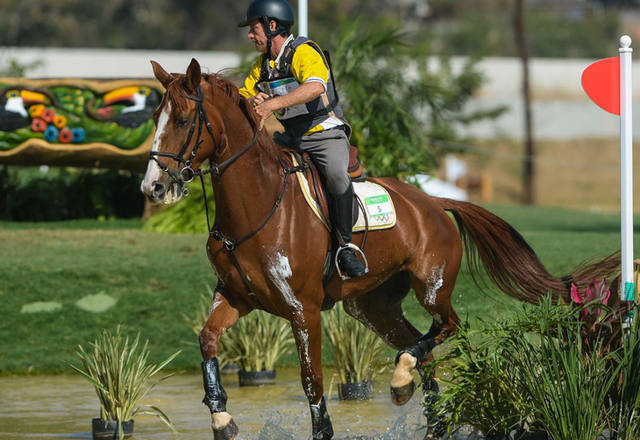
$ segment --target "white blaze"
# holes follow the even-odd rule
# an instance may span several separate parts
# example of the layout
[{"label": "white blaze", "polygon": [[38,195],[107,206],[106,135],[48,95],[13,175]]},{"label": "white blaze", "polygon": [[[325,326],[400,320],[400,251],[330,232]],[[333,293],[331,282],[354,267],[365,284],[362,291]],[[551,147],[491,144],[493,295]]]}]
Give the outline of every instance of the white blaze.
[{"label": "white blaze", "polygon": [[[154,182],[160,179],[162,171],[154,160],[149,160],[148,166],[143,180],[141,186],[141,191],[145,194],[150,195],[153,188],[153,182]],[[158,119],[158,122],[152,146],[152,151],[159,151],[160,140],[168,123],[171,110],[170,102],[167,101],[166,105],[163,109]]]}]

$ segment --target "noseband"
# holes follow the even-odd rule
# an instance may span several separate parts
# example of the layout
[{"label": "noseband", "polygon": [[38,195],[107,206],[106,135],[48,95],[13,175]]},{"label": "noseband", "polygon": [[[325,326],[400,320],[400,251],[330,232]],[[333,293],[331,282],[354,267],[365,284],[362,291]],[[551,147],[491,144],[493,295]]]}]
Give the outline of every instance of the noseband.
[{"label": "noseband", "polygon": [[[186,183],[190,183],[196,176],[203,177],[204,175],[211,174],[216,177],[220,177],[224,170],[254,146],[258,138],[259,130],[255,130],[254,135],[250,143],[237,153],[230,158],[217,165],[210,157],[209,159],[211,165],[209,169],[194,171],[192,165],[198,150],[203,141],[201,138],[204,124],[213,142],[215,151],[220,147],[220,143],[216,138],[203,105],[202,89],[198,85],[197,92],[197,96],[186,95],[182,94],[181,96],[197,103],[197,112],[194,114],[187,138],[178,154],[165,152],[153,151],[149,152],[149,159],[155,161],[162,171],[166,172],[172,179],[172,183],[176,183],[182,188]],[[158,157],[167,157],[176,161],[184,166],[177,174],[156,158]],[[184,160],[184,156],[190,144],[194,134],[197,125],[197,135],[195,144],[188,159]]]}]

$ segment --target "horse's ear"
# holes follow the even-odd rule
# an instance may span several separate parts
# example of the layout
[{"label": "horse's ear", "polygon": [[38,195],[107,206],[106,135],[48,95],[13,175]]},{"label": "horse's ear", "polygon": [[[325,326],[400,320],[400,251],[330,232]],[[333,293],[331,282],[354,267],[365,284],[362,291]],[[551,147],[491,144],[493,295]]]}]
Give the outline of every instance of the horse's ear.
[{"label": "horse's ear", "polygon": [[152,68],[153,66],[153,71],[155,76],[162,85],[166,88],[171,81],[173,81],[174,77],[163,69],[157,62],[151,60]]},{"label": "horse's ear", "polygon": [[187,70],[187,85],[191,90],[195,90],[200,85],[201,79],[201,68],[198,61],[193,57]]}]

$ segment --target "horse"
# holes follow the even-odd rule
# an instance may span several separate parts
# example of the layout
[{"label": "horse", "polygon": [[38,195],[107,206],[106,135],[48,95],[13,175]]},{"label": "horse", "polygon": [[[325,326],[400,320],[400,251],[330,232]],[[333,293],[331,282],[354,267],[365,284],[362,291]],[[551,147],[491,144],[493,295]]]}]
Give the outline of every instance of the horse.
[{"label": "horse", "polygon": [[[362,277],[343,280],[335,274],[323,285],[323,270],[331,234],[306,204],[300,186],[292,184],[290,177],[301,169],[282,159],[281,149],[268,134],[248,100],[239,95],[236,85],[219,75],[202,73],[199,63],[193,58],[185,74],[170,74],[152,60],[153,73],[166,90],[154,117],[156,128],[146,174],[141,185],[142,192],[153,202],[170,204],[180,201],[185,187],[197,176],[204,187],[207,174],[214,190],[215,222],[210,228],[205,250],[218,279],[210,314],[199,336],[205,396],[203,402],[210,408],[214,440],[233,440],[239,429],[226,407],[227,396],[221,383],[217,359],[219,335],[252,310],[261,309],[290,321],[301,367],[301,383],[310,407],[313,439],[331,440],[333,431],[323,392],[321,357],[321,311],[325,302],[343,301],[345,311],[382,337],[398,353],[390,384],[392,402],[404,405],[414,393],[413,369],[433,360],[432,349],[454,334],[460,321],[450,302],[460,267],[464,245],[474,274],[483,264],[490,278],[504,294],[536,304],[548,292],[569,302],[569,288],[573,282],[582,290],[591,279],[608,276],[619,267],[619,258],[608,257],[599,262],[581,266],[562,278],[549,274],[530,246],[518,232],[503,219],[472,203],[432,197],[411,185],[392,178],[368,178],[388,190],[397,212],[397,224],[390,229],[369,231],[365,251],[370,271]],[[412,288],[420,305],[434,318],[427,334],[421,334],[403,315],[401,304]],[[354,242],[361,246],[365,234],[355,233]],[[428,388],[432,378],[422,378]]]}]

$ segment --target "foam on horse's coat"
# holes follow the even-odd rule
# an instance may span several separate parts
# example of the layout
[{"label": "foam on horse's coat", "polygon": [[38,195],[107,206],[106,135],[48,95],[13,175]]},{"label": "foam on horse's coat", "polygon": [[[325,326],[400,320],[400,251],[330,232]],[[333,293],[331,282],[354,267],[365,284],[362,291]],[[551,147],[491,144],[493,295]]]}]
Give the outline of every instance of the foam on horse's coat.
[{"label": "foam on horse's coat", "polygon": [[429,279],[428,278],[429,283],[426,289],[426,302],[430,305],[435,305],[438,290],[442,287],[443,283],[443,276],[445,265],[440,266],[442,267],[436,267],[432,269]]},{"label": "foam on horse's coat", "polygon": [[220,293],[216,292],[211,306],[210,309],[209,314],[211,315],[222,302],[221,296]]},{"label": "foam on horse's coat", "polygon": [[278,251],[270,260],[270,264],[268,270],[271,279],[283,296],[286,302],[291,308],[298,325],[293,327],[302,343],[298,348],[300,356],[304,357],[305,361],[311,364],[309,349],[309,337],[304,317],[302,303],[296,298],[294,293],[286,280],[293,275],[287,256]]}]

